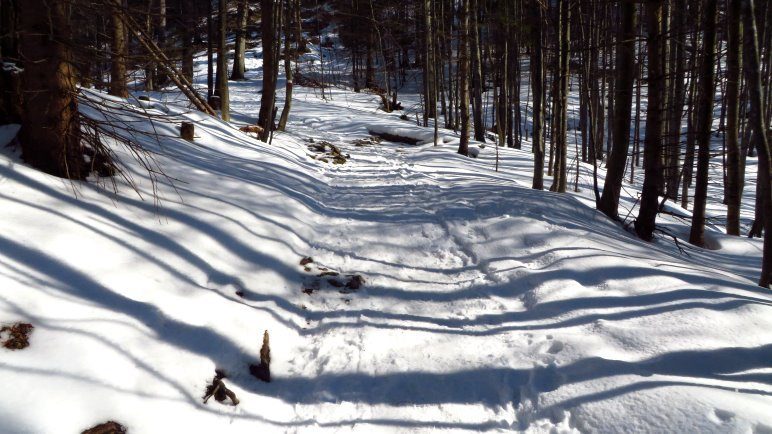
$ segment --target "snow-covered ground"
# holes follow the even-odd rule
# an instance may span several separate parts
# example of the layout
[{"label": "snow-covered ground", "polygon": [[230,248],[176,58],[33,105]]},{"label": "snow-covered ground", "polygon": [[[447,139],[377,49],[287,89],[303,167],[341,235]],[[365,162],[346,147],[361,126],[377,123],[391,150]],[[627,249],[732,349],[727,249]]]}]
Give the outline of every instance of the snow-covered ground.
[{"label": "snow-covered ground", "polygon": [[[727,237],[717,228],[708,228],[717,251],[686,246],[683,254],[669,237],[646,244],[593,209],[586,180],[582,193],[561,194],[530,190],[532,159],[528,150],[499,149],[499,171],[494,171],[496,151],[489,143],[474,160],[456,154],[456,134],[442,130],[439,146],[366,141],[372,131],[397,131],[427,140],[427,131],[378,110],[379,97],[333,88],[323,101],[318,90],[297,87],[287,133],[275,133],[272,145],[259,142],[234,127],[257,119],[261,61],[250,51],[248,81],[231,83],[234,126],[172,104],[143,104],[160,119],[153,123],[132,123],[134,128],[160,134],[158,141],[138,136],[170,179],[157,182],[158,204],[146,172],[125,158],[142,198],[119,182],[120,195],[95,184],[73,185],[29,169],[6,147],[0,157],[0,323],[28,322],[34,325],[29,348],[13,351],[0,348],[0,433],[76,433],[109,419],[122,423],[133,433],[184,432],[429,432],[442,431],[613,432],[772,432],[772,295],[754,284],[760,265],[761,241]],[[216,368],[228,374],[225,383],[241,400],[238,406],[201,401]],[[264,330],[270,332],[273,382],[264,383],[251,376],[247,365],[257,362]],[[332,142],[349,159],[334,165],[307,145]],[[195,143],[175,138],[182,119],[196,122]],[[329,279],[346,279],[348,274],[365,277],[360,289],[338,288]],[[674,219],[662,221],[676,234],[685,234],[686,223]],[[633,202],[637,187],[627,185],[626,201]],[[317,276],[325,271],[340,272],[340,277]]]}]

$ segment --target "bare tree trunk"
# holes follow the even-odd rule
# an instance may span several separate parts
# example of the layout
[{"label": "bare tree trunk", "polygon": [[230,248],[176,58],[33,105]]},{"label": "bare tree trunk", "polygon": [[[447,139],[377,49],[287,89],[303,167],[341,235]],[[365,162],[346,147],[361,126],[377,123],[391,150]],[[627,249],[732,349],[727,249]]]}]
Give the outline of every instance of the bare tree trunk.
[{"label": "bare tree trunk", "polygon": [[[156,82],[156,76],[155,65],[149,60],[145,67],[145,83],[144,87],[146,91],[156,90],[157,87]],[[154,0],[147,0],[147,12],[145,16],[145,31],[147,35],[151,36],[155,34],[154,30],[153,19],[154,15],[153,10]]]},{"label": "bare tree trunk", "polygon": [[214,47],[214,40],[215,36],[212,0],[207,0],[207,20],[206,18],[207,26],[207,100],[210,104],[215,93],[214,72],[214,63],[213,59]]},{"label": "bare tree trunk", "polygon": [[618,28],[618,41],[616,66],[617,76],[615,80],[616,86],[614,122],[613,129],[613,148],[608,160],[608,167],[602,196],[598,205],[598,209],[611,218],[618,219],[619,196],[624,175],[625,165],[629,148],[629,142],[632,98],[635,75],[635,56],[636,18],[635,3],[631,1],[622,1],[620,5],[620,22]]},{"label": "bare tree trunk", "polygon": [[570,18],[569,0],[558,0],[559,16],[558,44],[559,48],[557,76],[553,79],[557,82],[555,88],[557,92],[554,97],[555,107],[554,119],[556,136],[552,139],[555,143],[555,162],[554,181],[549,190],[559,192],[565,192],[567,184],[567,101],[569,74],[569,68],[570,28],[569,24]]},{"label": "bare tree trunk", "polygon": [[71,26],[67,19],[67,10],[69,5],[67,1],[49,2],[45,0],[27,0],[20,4],[20,26],[23,33],[19,47],[24,69],[22,81],[24,94],[21,139],[24,160],[34,167],[52,175],[72,179],[84,179],[87,175],[80,139],[80,125],[71,50],[72,42]]},{"label": "bare tree trunk", "polygon": [[127,36],[122,19],[121,19],[117,9],[123,7],[120,0],[114,0],[114,6],[116,9],[111,15],[112,38],[111,43],[111,70],[109,94],[123,98],[128,97],[128,93],[126,81],[126,67],[125,56],[127,49]]},{"label": "bare tree trunk", "polygon": [[648,79],[649,83],[645,143],[644,167],[645,175],[638,217],[635,222],[635,229],[638,236],[642,239],[648,241],[652,240],[658,209],[658,187],[662,169],[661,165],[662,105],[664,90],[664,74],[662,62],[663,43],[662,26],[662,20],[663,0],[650,0],[646,4],[648,59]]},{"label": "bare tree trunk", "polygon": [[227,0],[219,0],[219,18],[218,22],[219,26],[218,39],[217,66],[217,93],[220,98],[220,103],[221,117],[226,122],[230,120],[229,107],[228,73],[227,68],[228,62],[226,38],[227,24]]},{"label": "bare tree trunk", "polygon": [[258,124],[263,130],[259,137],[262,141],[267,142],[273,127],[273,118],[277,77],[276,48],[275,7],[274,0],[261,0],[261,25],[263,52],[263,86],[261,100],[261,106],[258,118]]},{"label": "bare tree trunk", "polygon": [[698,160],[694,202],[691,229],[689,243],[699,246],[705,246],[704,229],[707,195],[711,132],[713,117],[716,50],[716,28],[717,0],[706,0],[703,21],[704,57],[700,74],[700,100],[698,108],[698,126],[697,130],[698,138]]},{"label": "bare tree trunk", "polygon": [[667,161],[667,165],[670,170],[666,185],[666,193],[669,198],[677,201],[679,193],[679,182],[681,175],[680,158],[681,120],[683,111],[685,91],[684,82],[684,67],[686,39],[686,5],[685,0],[677,0],[672,9],[673,26],[671,31],[676,33],[672,36],[671,47],[671,58],[672,62],[671,69],[673,76],[671,80],[672,94],[670,104]]},{"label": "bare tree trunk", "polygon": [[483,91],[481,55],[480,50],[479,25],[479,9],[478,11],[479,0],[470,0],[474,2],[471,9],[472,17],[472,26],[470,30],[470,36],[472,43],[471,49],[472,61],[472,73],[473,115],[474,136],[476,141],[485,142],[485,127],[483,119],[482,95]]},{"label": "bare tree trunk", "polygon": [[181,71],[183,76],[191,83],[193,83],[194,67],[194,63],[193,59],[194,53],[194,44],[193,37],[195,29],[195,22],[197,14],[189,9],[196,7],[192,5],[186,5],[184,0],[179,0],[178,6],[181,10],[183,25],[181,31],[182,45],[182,64]]},{"label": "bare tree trunk", "polygon": [[726,185],[727,218],[726,231],[728,235],[740,235],[740,208],[743,184],[743,171],[741,167],[741,153],[739,139],[739,91],[742,67],[742,33],[741,0],[729,0],[727,8],[727,34],[728,38],[727,51],[727,96],[726,100],[727,110],[726,141],[727,150],[726,161],[727,170]]},{"label": "bare tree trunk", "polygon": [[748,88],[748,94],[750,101],[750,120],[751,126],[756,132],[754,139],[755,145],[758,151],[758,173],[759,181],[757,186],[762,205],[764,226],[764,243],[761,273],[758,285],[768,289],[772,280],[772,194],[771,177],[772,160],[770,156],[770,150],[766,121],[762,114],[765,113],[758,45],[758,32],[756,27],[754,5],[753,0],[743,0],[743,13],[745,49],[745,72]]},{"label": "bare tree trunk", "polygon": [[459,89],[460,97],[459,99],[461,123],[460,142],[458,153],[464,155],[468,155],[470,125],[469,103],[470,105],[469,86],[469,3],[472,0],[461,0],[460,15],[460,25],[459,32],[460,36],[459,55]]},{"label": "bare tree trunk", "polygon": [[[277,128],[280,131],[285,131],[286,126],[291,107],[293,90],[293,72],[291,66],[291,56],[292,51],[289,37],[290,33],[288,30],[293,15],[290,1],[285,2],[285,29],[286,27],[284,42],[285,40],[284,55],[284,67],[286,80],[285,93],[285,102]],[[294,52],[297,52],[297,46]]]},{"label": "bare tree trunk", "polygon": [[238,0],[237,24],[233,67],[231,75],[231,80],[241,80],[245,79],[245,64],[246,36],[246,28],[249,11],[248,6],[248,0]]},{"label": "bare tree trunk", "polygon": [[533,120],[532,143],[534,154],[534,170],[532,188],[540,190],[543,189],[544,143],[544,91],[543,86],[544,82],[542,44],[542,12],[541,3],[537,0],[533,0],[529,5],[531,12],[531,18],[533,26],[532,33],[531,60],[530,61],[531,75],[530,79],[534,101],[533,106]]}]

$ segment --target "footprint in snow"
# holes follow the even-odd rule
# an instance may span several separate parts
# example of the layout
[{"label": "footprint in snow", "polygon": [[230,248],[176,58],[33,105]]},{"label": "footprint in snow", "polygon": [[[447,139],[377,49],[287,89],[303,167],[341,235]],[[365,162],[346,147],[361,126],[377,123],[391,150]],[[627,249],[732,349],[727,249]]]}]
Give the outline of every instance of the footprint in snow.
[{"label": "footprint in snow", "polygon": [[547,350],[548,353],[554,355],[559,353],[564,349],[564,345],[563,342],[557,340],[552,342],[550,346]]},{"label": "footprint in snow", "polygon": [[711,419],[718,424],[722,424],[730,422],[736,416],[733,412],[726,410],[718,409],[714,409]]}]

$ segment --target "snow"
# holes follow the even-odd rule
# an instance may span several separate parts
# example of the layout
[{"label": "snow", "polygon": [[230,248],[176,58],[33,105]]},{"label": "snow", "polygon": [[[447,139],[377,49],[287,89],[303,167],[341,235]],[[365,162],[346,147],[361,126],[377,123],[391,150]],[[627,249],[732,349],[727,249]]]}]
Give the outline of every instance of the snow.
[{"label": "snow", "polygon": [[[277,132],[269,145],[236,130],[237,125],[253,123],[259,109],[260,59],[248,55],[249,81],[231,83],[234,126],[190,110],[173,94],[153,95],[151,103],[102,96],[111,118],[124,120],[167,176],[157,179],[157,203],[149,175],[119,147],[115,148],[142,197],[120,180],[118,195],[100,184],[71,184],[27,168],[6,148],[0,156],[0,323],[32,322],[31,347],[16,352],[0,348],[0,378],[7,393],[0,394],[0,433],[74,433],[108,420],[118,421],[134,433],[179,432],[609,432],[769,432],[772,428],[772,295],[754,284],[761,253],[759,240],[732,238],[708,227],[713,251],[689,247],[687,256],[665,237],[652,244],[643,242],[587,205],[588,192],[561,194],[531,190],[532,154],[527,150],[499,149],[499,171],[495,170],[496,149],[474,145],[476,160],[456,154],[457,135],[442,128],[440,146],[433,146],[433,132],[378,110],[379,97],[332,87],[323,101],[316,89],[296,87],[288,133]],[[326,269],[365,277],[362,289],[343,292],[323,280],[311,295],[301,291]],[[241,399],[238,407],[201,399],[216,367],[228,373],[225,383]],[[248,374],[248,364],[257,362],[264,329],[270,331],[273,383],[262,383]],[[351,156],[345,164],[335,165],[312,159],[306,146],[309,138],[329,141]],[[403,135],[424,142],[414,146],[390,142],[361,146],[352,144],[374,132]],[[182,120],[194,122],[197,136],[192,144],[176,137]],[[689,229],[683,221],[669,218],[662,223],[679,236]],[[298,262],[308,255],[314,259],[307,272]],[[155,120],[133,122],[147,111]]]}]

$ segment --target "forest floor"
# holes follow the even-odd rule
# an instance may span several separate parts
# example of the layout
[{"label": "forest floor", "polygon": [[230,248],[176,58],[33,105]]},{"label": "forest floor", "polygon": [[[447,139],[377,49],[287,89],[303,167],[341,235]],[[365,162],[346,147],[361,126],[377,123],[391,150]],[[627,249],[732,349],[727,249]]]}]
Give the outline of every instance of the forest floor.
[{"label": "forest floor", "polygon": [[[158,102],[121,101],[90,93],[124,120],[138,119],[129,108],[143,106],[157,120],[128,123],[168,177],[151,184],[148,174],[123,151],[117,150],[140,195],[120,180],[116,196],[109,185],[68,183],[28,168],[9,147],[0,156],[0,324],[31,323],[26,349],[0,349],[0,433],[78,433],[101,422],[116,420],[134,433],[181,432],[434,432],[439,431],[612,432],[772,432],[772,293],[755,286],[761,255],[761,241],[726,237],[715,224],[707,228],[713,251],[689,246],[683,239],[689,223],[673,217],[659,222],[681,241],[663,235],[648,244],[593,209],[584,165],[580,193],[559,194],[529,189],[533,163],[529,150],[498,149],[488,143],[473,159],[456,154],[457,134],[442,129],[440,146],[372,140],[371,129],[425,137],[428,131],[377,109],[379,97],[331,88],[323,100],[319,89],[297,87],[287,133],[276,133],[271,144],[261,143],[236,127],[255,122],[259,106],[260,60],[250,51],[248,81],[231,82],[233,125],[190,111],[169,95],[152,95]],[[217,368],[227,375],[223,383],[239,397],[238,406],[201,399]],[[273,382],[265,383],[250,375],[249,365],[258,362],[264,330],[270,333]],[[197,135],[192,144],[176,137],[181,120],[194,121]],[[317,152],[334,144],[345,163]],[[626,185],[625,204],[634,204],[636,185]]]}]

